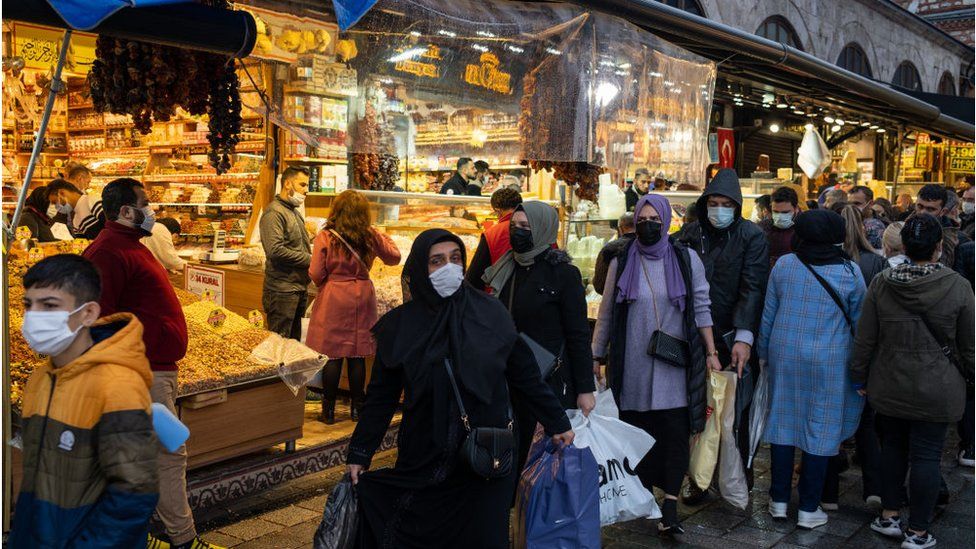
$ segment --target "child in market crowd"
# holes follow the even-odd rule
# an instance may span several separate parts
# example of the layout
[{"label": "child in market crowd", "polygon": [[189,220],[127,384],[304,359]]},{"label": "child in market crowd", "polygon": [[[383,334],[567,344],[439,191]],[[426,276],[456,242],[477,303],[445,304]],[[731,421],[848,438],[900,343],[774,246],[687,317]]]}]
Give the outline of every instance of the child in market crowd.
[{"label": "child in market crowd", "polygon": [[134,547],[146,539],[149,521],[158,500],[157,447],[150,414],[152,375],[142,339],[143,324],[131,313],[120,313],[99,319],[101,282],[96,268],[83,257],[68,254],[49,257],[30,268],[24,276],[24,337],[34,351],[50,358],[33,372],[25,389],[23,407],[23,482],[17,501],[10,542],[10,548],[62,547]]}]

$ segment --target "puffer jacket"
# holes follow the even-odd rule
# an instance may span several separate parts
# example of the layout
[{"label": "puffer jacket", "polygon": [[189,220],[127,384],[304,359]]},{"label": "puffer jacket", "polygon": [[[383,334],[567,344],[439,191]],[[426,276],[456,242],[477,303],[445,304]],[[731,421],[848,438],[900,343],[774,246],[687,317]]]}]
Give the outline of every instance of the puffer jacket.
[{"label": "puffer jacket", "polygon": [[[907,264],[885,271],[873,280],[866,295],[856,333],[855,348],[850,364],[851,379],[854,384],[866,384],[868,401],[877,412],[893,417],[932,422],[951,422],[959,420],[963,414],[966,396],[964,379],[973,380],[974,370],[974,296],[967,280],[952,270],[944,267],[928,274],[905,281],[904,271],[914,266]],[[934,328],[944,333],[960,362],[962,372],[947,359],[920,317],[924,311]]]},{"label": "puffer jacket", "polygon": [[[765,235],[756,224],[742,218],[741,213],[743,201],[738,179],[733,170],[721,170],[709,184],[697,203],[699,220],[689,224],[687,230],[682,232],[681,241],[700,255],[710,287],[711,309],[716,335],[716,344],[721,346],[721,336],[731,330],[748,330],[756,337],[764,303],[764,294],[770,271],[768,245]],[[718,229],[711,225],[707,216],[707,198],[712,195],[720,195],[732,199],[737,205],[734,222],[725,229]]]},{"label": "puffer jacket", "polygon": [[159,448],[150,416],[152,374],[145,353],[140,322],[130,313],[120,313],[102,319],[90,329],[95,345],[74,361],[57,369],[49,362],[35,369],[26,385],[23,410],[23,481],[16,505],[10,543],[11,548],[111,547],[116,548],[145,547],[149,521],[158,500],[157,456]]},{"label": "puffer jacket", "polygon": [[[694,291],[687,291],[684,321],[685,335],[691,350],[691,365],[687,370],[686,385],[690,425],[692,434],[703,432],[706,420],[706,382],[707,372],[705,350],[695,319]],[[619,285],[615,283],[613,294],[603,296],[603,299],[612,299],[614,304],[610,325],[610,343],[607,358],[607,369],[608,385],[619,405],[624,372],[629,302],[616,302]],[[672,240],[686,288],[693,288],[690,258],[690,250],[679,242]],[[617,283],[624,271],[628,260],[628,252],[634,241],[633,239],[611,259],[617,259]]]}]

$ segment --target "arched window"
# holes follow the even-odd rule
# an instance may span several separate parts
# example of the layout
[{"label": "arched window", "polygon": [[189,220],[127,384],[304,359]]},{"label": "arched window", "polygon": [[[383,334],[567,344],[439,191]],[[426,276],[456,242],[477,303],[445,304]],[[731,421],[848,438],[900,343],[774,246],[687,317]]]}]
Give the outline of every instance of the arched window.
[{"label": "arched window", "polygon": [[855,73],[870,78],[874,77],[866,54],[861,46],[855,42],[851,42],[844,47],[839,56],[836,64],[841,67]]},{"label": "arched window", "polygon": [[973,97],[974,93],[974,64],[972,62],[960,76],[959,91],[959,96],[964,97]]},{"label": "arched window", "polygon": [[917,69],[910,61],[903,61],[896,69],[892,82],[896,86],[910,90],[917,91],[922,91],[921,79]]},{"label": "arched window", "polygon": [[955,96],[955,89],[954,80],[950,72],[948,71],[943,73],[938,86],[938,93],[942,95],[946,95]]},{"label": "arched window", "polygon": [[701,17],[706,17],[704,10],[698,0],[659,0],[668,5]]},{"label": "arched window", "polygon": [[767,18],[757,29],[756,34],[765,38],[785,44],[799,50],[803,49],[798,36],[791,24],[783,17],[778,15]]}]

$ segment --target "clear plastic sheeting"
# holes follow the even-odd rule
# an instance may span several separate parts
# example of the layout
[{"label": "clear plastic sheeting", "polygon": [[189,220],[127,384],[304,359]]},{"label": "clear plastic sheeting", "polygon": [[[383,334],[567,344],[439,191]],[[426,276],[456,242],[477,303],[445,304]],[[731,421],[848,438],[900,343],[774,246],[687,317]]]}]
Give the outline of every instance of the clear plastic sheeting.
[{"label": "clear plastic sheeting", "polygon": [[470,0],[382,0],[341,38],[355,42],[356,56],[348,61],[357,72],[360,93],[351,106],[348,150],[354,155],[373,155],[362,168],[378,167],[384,155],[396,157],[402,170],[446,165],[460,157],[495,158],[511,165],[533,160],[536,167],[550,167],[546,163],[582,163],[627,173],[642,166],[679,183],[703,184],[707,161],[707,129],[715,76],[715,65],[618,18],[559,3],[477,2]]},{"label": "clear plastic sheeting", "polygon": [[307,384],[324,366],[328,359],[296,340],[284,338],[277,334],[271,334],[251,351],[251,358],[261,364],[276,365],[279,376],[292,392],[297,395],[301,387]]}]

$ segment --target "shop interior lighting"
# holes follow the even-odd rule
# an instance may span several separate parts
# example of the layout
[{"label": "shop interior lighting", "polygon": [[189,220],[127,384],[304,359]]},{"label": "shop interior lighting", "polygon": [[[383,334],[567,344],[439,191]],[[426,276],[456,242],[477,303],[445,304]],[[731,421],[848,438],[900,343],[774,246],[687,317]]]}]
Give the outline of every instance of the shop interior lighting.
[{"label": "shop interior lighting", "polygon": [[829,116],[824,116],[824,121],[829,124],[830,124],[834,123],[835,119],[833,117],[828,115]]},{"label": "shop interior lighting", "polygon": [[780,127],[778,124],[774,123],[769,125],[769,130],[773,133],[777,133],[780,131]]},{"label": "shop interior lighting", "polygon": [[775,100],[775,95],[771,93],[764,93],[762,97],[762,102],[765,103],[773,103]]},{"label": "shop interior lighting", "polygon": [[411,31],[408,33],[412,36],[416,37],[420,37],[422,34],[418,31]]},{"label": "shop interior lighting", "polygon": [[810,112],[805,115],[810,118],[814,118],[818,116],[816,113]]},{"label": "shop interior lighting", "polygon": [[451,31],[444,30],[442,29],[443,30],[438,30],[437,34],[444,36],[445,36],[452,38],[456,38],[457,34]]},{"label": "shop interior lighting", "polygon": [[870,125],[870,129],[877,129],[880,127],[877,125]]},{"label": "shop interior lighting", "polygon": [[863,122],[859,125],[861,125],[861,127],[867,127],[871,126],[871,123],[869,122]]},{"label": "shop interior lighting", "polygon": [[497,36],[497,35],[488,31],[478,31],[477,30],[476,35],[484,37],[493,38]]},{"label": "shop interior lighting", "polygon": [[785,109],[789,106],[785,98],[780,98],[779,102],[775,106],[779,109]]},{"label": "shop interior lighting", "polygon": [[876,133],[884,133],[887,131],[883,128],[878,128],[876,131]]},{"label": "shop interior lighting", "polygon": [[812,123],[808,123],[804,125],[804,129],[807,130],[811,130],[815,127],[814,126]]},{"label": "shop interior lighting", "polygon": [[651,77],[662,77],[663,75],[662,73],[654,71],[650,72],[650,74]]},{"label": "shop interior lighting", "polygon": [[625,69],[623,70],[629,69],[632,67],[631,63],[625,63],[618,65],[619,70],[620,69]]},{"label": "shop interior lighting", "polygon": [[610,104],[620,91],[619,87],[615,83],[604,81],[598,84],[595,93],[597,105],[600,107],[604,107]]},{"label": "shop interior lighting", "polygon": [[507,45],[506,48],[511,51],[515,53],[524,53],[524,49],[520,47],[512,45]]},{"label": "shop interior lighting", "polygon": [[561,51],[551,47],[547,47],[545,51],[550,54],[553,55],[562,55]]},{"label": "shop interior lighting", "polygon": [[841,130],[841,126],[835,124],[831,127],[831,131],[835,133],[839,132]]},{"label": "shop interior lighting", "polygon": [[846,122],[844,120],[840,119],[836,119],[835,122],[836,124],[840,126],[844,126]]},{"label": "shop interior lighting", "polygon": [[426,52],[428,48],[424,47],[418,47],[414,48],[410,48],[391,57],[387,60],[392,63],[396,63],[417,57]]},{"label": "shop interior lighting", "polygon": [[478,50],[478,51],[487,52],[489,51],[489,48],[480,44],[474,44],[473,43],[472,48]]}]

